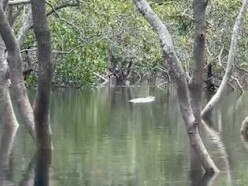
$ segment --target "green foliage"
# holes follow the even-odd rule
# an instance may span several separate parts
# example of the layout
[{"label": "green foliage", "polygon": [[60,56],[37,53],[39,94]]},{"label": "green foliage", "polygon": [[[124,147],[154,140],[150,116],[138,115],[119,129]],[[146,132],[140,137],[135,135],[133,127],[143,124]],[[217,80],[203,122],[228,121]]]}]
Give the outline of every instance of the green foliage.
[{"label": "green foliage", "polygon": [[[125,69],[130,62],[132,62],[132,73],[138,74],[149,77],[154,73],[158,75],[158,67],[163,65],[162,54],[158,40],[156,35],[142,15],[136,11],[132,1],[116,0],[86,0],[81,3],[80,7],[69,7],[61,10],[49,17],[49,22],[53,40],[53,47],[55,51],[60,51],[60,53],[54,53],[55,59],[55,76],[54,83],[60,85],[81,87],[96,85],[97,81],[96,73],[104,75],[108,74],[107,69],[112,66],[121,69]],[[192,64],[192,51],[194,32],[194,19],[192,7],[192,1],[160,0],[152,0],[150,3],[152,7],[158,14],[167,26],[173,38],[177,53],[185,68],[190,71]],[[217,58],[221,49],[224,44],[223,61],[226,58],[231,35],[232,27],[241,4],[241,0],[237,1],[225,0],[218,1],[214,0],[209,2],[208,11],[208,31],[207,35],[208,61],[217,63]],[[248,57],[244,49],[247,45],[247,39],[243,37],[240,43],[241,48],[238,60],[243,61]],[[35,46],[33,36],[30,34],[25,42],[25,46]],[[55,6],[64,3],[55,0],[51,2]],[[245,66],[242,62],[241,66]],[[246,31],[242,34],[247,34]]]},{"label": "green foliage", "polygon": [[25,82],[26,87],[31,88],[31,87],[35,87],[36,84],[37,86],[37,78],[36,74],[32,73],[30,75],[26,77]]}]

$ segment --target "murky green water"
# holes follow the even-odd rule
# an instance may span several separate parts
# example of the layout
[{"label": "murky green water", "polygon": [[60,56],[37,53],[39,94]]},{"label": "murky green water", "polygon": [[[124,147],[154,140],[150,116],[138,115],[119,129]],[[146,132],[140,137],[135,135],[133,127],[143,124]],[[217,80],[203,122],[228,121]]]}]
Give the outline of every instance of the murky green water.
[{"label": "murky green water", "polygon": [[[166,185],[170,186],[207,185],[219,186],[224,185],[248,185],[248,179],[247,175],[248,169],[248,144],[242,141],[239,134],[239,128],[243,119],[248,113],[248,93],[237,101],[238,96],[234,93],[226,96],[218,108],[214,110],[212,119],[213,127],[208,129],[208,134],[204,128],[202,134],[207,147],[222,172],[214,178],[208,179],[199,175],[190,176],[190,156],[189,143],[178,107],[176,93],[173,89],[164,90],[147,88],[120,88],[112,90],[106,89],[77,91],[69,90],[52,92],[51,121],[53,133],[53,142],[54,146],[52,166],[50,168],[49,178],[51,186],[96,186],[111,185],[158,186]],[[29,167],[33,157],[34,147],[30,138],[23,129],[19,128],[15,141],[13,153],[11,157],[11,174],[10,179],[17,185],[30,171]],[[143,104],[132,104],[127,100],[137,97],[144,97],[148,95],[156,96],[155,102]],[[212,139],[216,142],[212,143]]]}]

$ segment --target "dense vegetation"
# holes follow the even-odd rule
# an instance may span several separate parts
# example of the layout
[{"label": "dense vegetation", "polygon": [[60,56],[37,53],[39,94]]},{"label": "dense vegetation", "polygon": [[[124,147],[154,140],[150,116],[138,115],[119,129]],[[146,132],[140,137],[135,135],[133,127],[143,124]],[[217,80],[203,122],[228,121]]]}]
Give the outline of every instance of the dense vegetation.
[{"label": "dense vegetation", "polygon": [[[132,1],[98,0],[91,1],[86,0],[79,2],[78,6],[70,6],[56,11],[48,17],[52,33],[55,63],[55,76],[53,81],[54,85],[61,86],[69,86],[82,87],[99,85],[103,80],[101,76],[108,78],[108,75],[116,74],[119,78],[120,74],[124,74],[124,79],[128,79],[129,83],[120,83],[121,85],[132,84],[138,84],[141,79],[153,79],[157,76],[161,82],[161,78],[168,79],[168,72],[166,64],[163,62],[162,55],[157,37],[146,21],[135,9]],[[222,1],[214,0],[209,3],[207,13],[208,21],[207,44],[207,63],[212,63],[214,68],[214,72],[219,79],[224,72],[222,65],[225,65],[229,47],[232,29],[241,1],[221,0]],[[192,1],[158,0],[154,0],[150,3],[152,7],[167,25],[171,34],[172,34],[178,55],[184,66],[186,71],[190,72],[192,64],[192,51],[193,43],[194,23],[192,7]],[[237,62],[239,67],[246,68],[247,64],[246,60],[247,56],[246,48],[248,41],[247,37],[241,37],[240,46]],[[22,49],[37,47],[33,36],[29,34]],[[32,73],[26,80],[27,84],[31,87],[36,81],[36,73]],[[48,11],[66,2],[53,0],[48,9]],[[236,68],[236,75],[240,78],[243,74],[241,68]],[[27,54],[33,58],[32,54],[36,53],[32,50],[30,50],[23,55]],[[245,29],[243,35],[248,34]],[[32,62],[31,67],[36,66]]]}]

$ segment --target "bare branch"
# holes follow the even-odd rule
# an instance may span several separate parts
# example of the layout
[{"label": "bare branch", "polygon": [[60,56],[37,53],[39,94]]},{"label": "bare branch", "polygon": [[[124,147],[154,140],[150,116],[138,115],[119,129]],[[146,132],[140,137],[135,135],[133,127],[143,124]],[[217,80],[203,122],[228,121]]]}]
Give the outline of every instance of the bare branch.
[{"label": "bare branch", "polygon": [[[62,51],[54,50],[51,52],[59,54],[68,54],[72,52],[70,51]],[[21,53],[26,52],[32,51],[36,51],[39,49],[35,48],[30,48],[28,49],[23,49],[20,51]]]},{"label": "bare branch", "polygon": [[93,74],[103,80],[103,82],[99,85],[102,86],[108,83],[110,81],[101,75],[95,72],[93,72]]},{"label": "bare branch", "polygon": [[[21,46],[22,46],[25,38],[28,32],[32,27],[33,26],[32,11],[30,10],[26,16],[25,20],[22,27],[19,32],[18,35],[17,39],[18,41],[18,45]],[[76,3],[67,3],[60,5],[56,7],[55,7],[49,3],[46,3],[53,8],[52,9],[52,10],[47,13],[46,12],[46,16],[50,16],[52,13],[56,13],[58,16],[57,10],[71,6],[71,7],[74,6],[79,6],[79,2],[74,2]],[[65,21],[67,20],[62,20]],[[68,21],[67,23],[69,23]]]},{"label": "bare branch", "polygon": [[248,75],[248,71],[247,70],[242,68],[236,64],[235,65],[235,66],[238,70],[244,72],[242,73],[247,73]]},{"label": "bare branch", "polygon": [[9,5],[13,5],[11,6],[15,5],[19,5],[28,4],[30,3],[30,0],[10,0],[8,4]]},{"label": "bare branch", "polygon": [[23,23],[22,27],[19,32],[17,37],[17,41],[20,48],[22,46],[25,38],[30,28],[32,27],[33,23],[32,17],[32,13],[31,8],[26,16],[25,21]]},{"label": "bare branch", "polygon": [[221,68],[222,67],[223,69],[222,60],[222,54],[224,50],[224,45],[222,45],[222,47],[218,56],[218,62]]},{"label": "bare branch", "polygon": [[75,3],[69,2],[67,3],[66,3],[56,6],[51,6],[51,5],[50,3],[46,3],[53,9],[51,10],[45,14],[47,15],[45,16],[48,16],[52,14],[61,9],[69,7],[75,7],[79,6],[79,2],[73,2]]},{"label": "bare branch", "polygon": [[237,78],[233,76],[231,76],[231,79],[233,79],[237,85],[239,90],[240,90],[240,91],[241,96],[244,92],[244,90],[238,79],[239,78]]},{"label": "bare branch", "polygon": [[165,81],[161,83],[156,87],[158,88],[162,88],[160,87],[164,85],[168,82]]},{"label": "bare branch", "polygon": [[54,13],[55,13],[57,17],[60,21],[62,21],[67,24],[74,28],[78,32],[79,36],[79,39],[83,42],[85,42],[92,38],[100,35],[99,33],[91,35],[92,36],[87,36],[87,38],[84,34],[84,33],[83,29],[74,24],[66,19],[62,18],[59,14],[60,13],[56,10],[56,6],[55,8],[51,3],[47,2],[46,3],[52,8],[53,12]]}]

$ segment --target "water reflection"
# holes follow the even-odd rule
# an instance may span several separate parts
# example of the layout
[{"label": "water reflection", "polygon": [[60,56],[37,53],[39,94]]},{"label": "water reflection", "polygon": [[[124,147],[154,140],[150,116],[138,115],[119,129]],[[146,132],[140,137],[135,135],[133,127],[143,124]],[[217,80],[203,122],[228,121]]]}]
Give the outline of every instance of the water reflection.
[{"label": "water reflection", "polygon": [[38,150],[36,156],[36,160],[35,177],[34,186],[48,186],[49,184],[49,169],[51,164],[51,160],[52,154],[51,150]]},{"label": "water reflection", "polygon": [[36,157],[36,155],[34,154],[29,163],[26,169],[25,169],[23,177],[19,184],[19,186],[34,186],[35,169]]},{"label": "water reflection", "polygon": [[13,180],[13,169],[12,158],[11,154],[12,154],[13,141],[18,128],[17,126],[13,126],[11,127],[6,127],[3,133],[1,138],[0,151],[0,185],[3,186],[10,186],[14,185]]},{"label": "water reflection", "polygon": [[212,174],[214,173],[209,173],[197,172],[193,171],[195,172],[191,172],[190,177],[191,181],[192,179],[191,186],[212,186],[215,180],[218,175],[218,173]]},{"label": "water reflection", "polygon": [[[190,152],[190,146],[183,122],[178,108],[176,92],[173,88],[163,90],[145,87],[127,89],[125,88],[90,90],[69,90],[53,92],[51,106],[51,120],[54,144],[53,159],[51,163],[51,152],[38,152],[33,156],[32,141],[24,131],[19,129],[14,141],[14,147],[8,157],[8,169],[7,174],[1,174],[7,183],[23,186],[28,185],[42,185],[63,186],[73,185],[78,186],[90,185],[94,186],[111,185],[133,185],[162,186],[166,185],[175,186],[183,186],[210,185],[214,186],[225,185],[248,185],[248,180],[246,174],[248,170],[246,165],[247,159],[247,152],[242,143],[239,132],[240,124],[247,114],[248,104],[248,96],[243,96],[237,104],[237,96],[232,94],[228,95],[213,113],[201,130],[204,141],[211,155],[222,172],[218,175],[206,175],[202,172],[195,172],[193,168],[197,166],[195,159]],[[139,97],[145,97],[149,95],[157,97],[155,102],[146,104],[132,104],[128,100]],[[6,153],[5,147],[1,147],[1,156]],[[2,139],[5,132],[2,131]]]},{"label": "water reflection", "polygon": [[2,135],[1,137],[0,152],[0,186],[12,186],[16,185],[23,186],[48,186],[49,184],[49,168],[51,164],[51,151],[39,151],[34,154],[30,160],[27,167],[24,171],[24,174],[19,182],[14,180],[15,174],[14,176],[15,169],[13,161],[13,147],[14,141],[18,127],[14,126],[13,127],[9,127],[1,131]]}]

